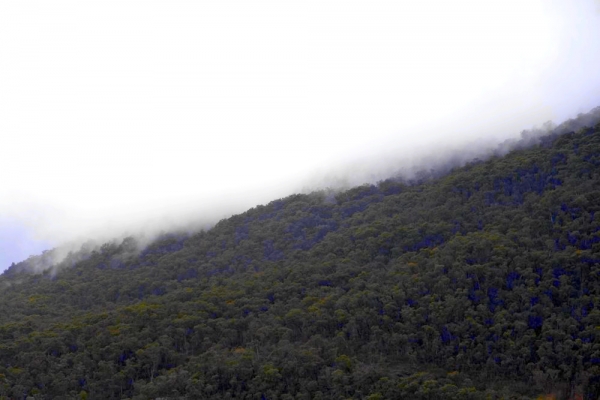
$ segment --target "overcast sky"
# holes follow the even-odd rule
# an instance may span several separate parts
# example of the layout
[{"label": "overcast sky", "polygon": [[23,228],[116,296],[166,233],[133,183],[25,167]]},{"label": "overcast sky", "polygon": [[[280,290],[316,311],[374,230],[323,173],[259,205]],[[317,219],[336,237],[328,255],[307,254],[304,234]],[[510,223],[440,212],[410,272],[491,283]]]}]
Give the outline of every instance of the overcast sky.
[{"label": "overcast sky", "polygon": [[320,183],[319,178],[361,169],[361,176],[378,176],[382,159],[400,166],[476,139],[489,143],[518,135],[520,131],[551,119],[556,123],[600,105],[600,2],[591,0],[541,0],[297,1],[33,1],[0,1],[0,270],[42,250],[83,237],[107,237],[131,230],[170,227],[189,221],[212,221]]}]

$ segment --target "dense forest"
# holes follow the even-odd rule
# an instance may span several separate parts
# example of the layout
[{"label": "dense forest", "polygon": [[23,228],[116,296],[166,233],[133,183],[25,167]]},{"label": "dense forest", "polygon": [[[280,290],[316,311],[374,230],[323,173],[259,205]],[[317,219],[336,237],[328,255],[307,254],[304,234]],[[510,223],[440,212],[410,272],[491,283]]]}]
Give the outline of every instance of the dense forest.
[{"label": "dense forest", "polygon": [[600,107],[541,134],[526,136],[507,154],[473,162],[444,174],[428,173],[411,180],[395,178],[338,192],[328,191],[289,196],[223,220],[207,231],[165,234],[142,249],[134,237],[73,253],[54,266],[51,251],[12,266],[0,278],[0,399],[153,399],[430,399],[596,399],[600,397]]}]

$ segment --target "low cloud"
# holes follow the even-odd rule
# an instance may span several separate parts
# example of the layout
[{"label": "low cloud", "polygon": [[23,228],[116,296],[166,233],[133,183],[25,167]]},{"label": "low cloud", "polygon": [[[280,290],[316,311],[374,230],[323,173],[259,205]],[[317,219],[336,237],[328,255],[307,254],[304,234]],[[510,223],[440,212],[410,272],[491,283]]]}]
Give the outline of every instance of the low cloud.
[{"label": "low cloud", "polygon": [[[521,131],[551,120],[557,123],[600,105],[600,18],[597,1],[518,2],[514,1],[473,2],[466,1],[384,2],[369,5],[359,2],[330,3],[314,2],[285,6],[275,1],[259,7],[226,2],[213,6],[178,3],[165,7],[158,1],[141,6],[132,2],[110,3],[102,8],[73,1],[0,4],[0,62],[7,67],[0,78],[0,110],[0,219],[3,223],[6,252],[0,262],[17,261],[46,246],[70,250],[91,239],[98,243],[144,232],[147,239],[169,230],[190,231],[206,228],[228,216],[295,192],[373,182],[398,174],[410,175],[437,165],[462,162],[485,155],[499,143],[518,139]],[[11,231],[27,233],[13,236],[24,245],[10,241]]]}]

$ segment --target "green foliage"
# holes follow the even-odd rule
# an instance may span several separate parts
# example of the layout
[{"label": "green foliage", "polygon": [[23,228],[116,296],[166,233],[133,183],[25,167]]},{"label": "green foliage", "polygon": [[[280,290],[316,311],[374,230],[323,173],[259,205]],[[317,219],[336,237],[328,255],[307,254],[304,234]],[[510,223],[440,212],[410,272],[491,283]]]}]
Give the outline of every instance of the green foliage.
[{"label": "green foliage", "polygon": [[537,145],[483,162],[473,163],[441,177],[411,183],[391,180],[342,192],[291,196],[223,220],[210,230],[191,235],[167,234],[140,252],[132,239],[69,255],[64,262],[39,274],[31,274],[33,258],[10,269],[0,279],[0,398],[132,398],[382,399],[387,398],[442,399],[534,398],[541,395],[598,397],[600,391],[600,131],[598,126],[540,139]]}]

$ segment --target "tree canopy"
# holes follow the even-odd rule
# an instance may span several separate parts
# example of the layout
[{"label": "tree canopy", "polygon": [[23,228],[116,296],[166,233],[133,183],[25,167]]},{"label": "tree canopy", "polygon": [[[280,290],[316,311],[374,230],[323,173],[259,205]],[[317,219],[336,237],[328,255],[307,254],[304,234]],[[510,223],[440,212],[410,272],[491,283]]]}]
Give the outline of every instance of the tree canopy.
[{"label": "tree canopy", "polygon": [[73,253],[54,266],[50,252],[11,266],[0,279],[0,398],[109,398],[382,399],[387,398],[442,399],[532,398],[547,396],[597,399],[600,394],[600,114],[599,108],[533,138],[528,136],[508,154],[474,162],[444,174],[422,174],[418,180],[392,179],[339,192],[326,191],[292,195],[223,220],[207,232],[165,234],[140,251],[134,237]]}]

